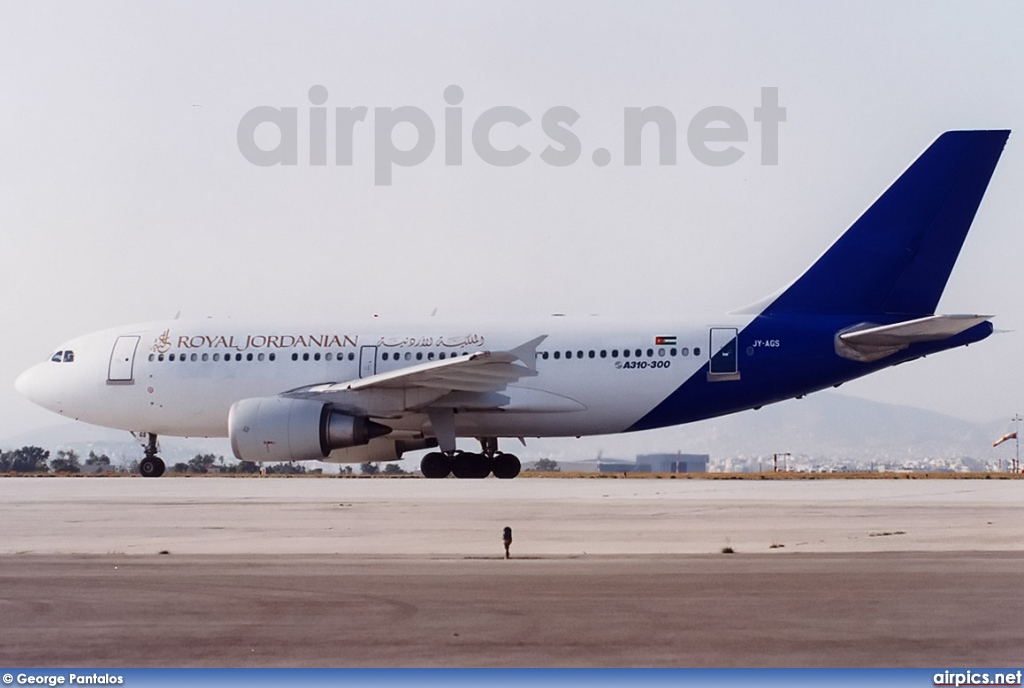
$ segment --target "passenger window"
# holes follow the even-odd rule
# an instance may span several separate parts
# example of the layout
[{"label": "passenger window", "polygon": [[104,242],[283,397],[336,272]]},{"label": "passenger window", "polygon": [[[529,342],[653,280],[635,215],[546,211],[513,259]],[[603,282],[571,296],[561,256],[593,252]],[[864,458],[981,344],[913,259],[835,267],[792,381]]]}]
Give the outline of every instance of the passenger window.
[{"label": "passenger window", "polygon": [[675,357],[677,354],[677,349],[675,348],[671,348],[670,351],[670,356]]},{"label": "passenger window", "polygon": [[198,360],[198,355],[194,353],[193,352],[190,356],[190,360],[193,362],[194,362]]},{"label": "passenger window", "polygon": [[213,361],[215,362],[219,362],[220,358],[220,354],[218,353],[214,353],[213,356]]},{"label": "passenger window", "polygon": [[589,358],[593,359],[596,355],[596,353],[594,350],[590,350],[588,353]]},{"label": "passenger window", "polygon": [[309,354],[307,353],[303,353],[302,358],[303,361],[308,361],[309,359]]},{"label": "passenger window", "polygon": [[148,359],[151,363],[152,362],[155,360],[155,355],[151,353],[152,354],[149,354]]},{"label": "passenger window", "polygon": [[264,353],[259,353],[257,357],[257,360],[262,362],[263,361],[265,357]]},{"label": "passenger window", "polygon": [[276,359],[276,354],[272,352],[272,353],[269,354],[269,360],[271,361],[275,361]]},{"label": "passenger window", "polygon": [[384,351],[381,355],[381,360],[386,362],[389,358],[389,353]]},{"label": "passenger window", "polygon": [[434,352],[428,352],[427,356],[427,360],[430,361],[434,360]]},{"label": "passenger window", "polygon": [[561,355],[562,354],[558,351],[554,351],[553,354],[554,359],[556,360],[560,359]]},{"label": "passenger window", "polygon": [[423,359],[423,353],[421,352],[417,352],[416,355],[416,360],[420,361],[421,360]]},{"label": "passenger window", "polygon": [[611,354],[612,356],[612,358],[618,358],[618,350],[612,350]]},{"label": "passenger window", "polygon": [[638,349],[635,352],[636,357],[638,357],[638,358],[642,356],[642,350]]},{"label": "passenger window", "polygon": [[321,355],[318,351],[317,353],[315,353],[313,357],[315,361],[319,361],[321,359]]},{"label": "passenger window", "polygon": [[548,352],[541,352],[540,355],[543,360],[547,360],[548,358]]},{"label": "passenger window", "polygon": [[168,357],[168,360],[172,362],[176,360],[175,358],[175,354],[171,353]]},{"label": "passenger window", "polygon": [[577,351],[577,358],[582,359],[584,356],[584,352],[582,351]]},{"label": "passenger window", "polygon": [[410,361],[412,357],[410,352],[405,352],[404,357],[404,358],[406,361]]},{"label": "passenger window", "polygon": [[607,351],[605,350],[601,350],[600,353],[600,358],[604,359],[605,358],[607,357]]},{"label": "passenger window", "polygon": [[683,347],[680,352],[683,357],[684,355],[684,357],[689,355],[689,350],[687,347]]},{"label": "passenger window", "polygon": [[695,347],[693,351],[695,356],[700,356],[700,349],[699,347]]},{"label": "passenger window", "polygon": [[207,353],[203,353],[201,357],[201,359],[203,362],[207,362],[209,359],[209,354]]},{"label": "passenger window", "polygon": [[647,352],[647,357],[653,357],[654,353],[653,349],[648,349]]},{"label": "passenger window", "polygon": [[349,353],[348,356],[348,360],[350,361],[354,361],[355,355],[354,353]]},{"label": "passenger window", "polygon": [[623,350],[622,354],[624,358],[628,358],[630,356],[630,352],[627,348],[626,350]]},{"label": "passenger window", "polygon": [[158,357],[158,361],[162,362],[163,360],[164,362],[165,358],[164,354],[159,354]]},{"label": "passenger window", "polygon": [[659,348],[658,351],[658,355],[659,357],[663,357],[667,354],[666,353],[664,348]]},{"label": "passenger window", "polygon": [[246,360],[251,362],[253,359],[253,355],[252,353],[248,353],[247,355],[246,353]]}]

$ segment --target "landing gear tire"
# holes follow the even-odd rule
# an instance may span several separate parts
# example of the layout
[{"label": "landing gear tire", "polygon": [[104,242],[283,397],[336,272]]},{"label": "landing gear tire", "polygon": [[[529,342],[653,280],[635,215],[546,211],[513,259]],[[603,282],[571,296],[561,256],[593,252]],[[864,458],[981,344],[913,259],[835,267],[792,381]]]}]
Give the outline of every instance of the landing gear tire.
[{"label": "landing gear tire", "polygon": [[442,479],[448,477],[452,469],[452,462],[449,457],[439,452],[432,452],[425,455],[422,459],[420,469],[424,477],[430,479]]},{"label": "landing gear tire", "polygon": [[140,462],[139,467],[140,474],[144,477],[159,477],[164,474],[166,467],[162,459],[155,457],[146,457]]},{"label": "landing gear tire", "polygon": [[452,463],[452,472],[457,478],[464,479],[482,479],[487,477],[491,472],[491,459],[485,455],[466,452],[459,452],[454,457]]},{"label": "landing gear tire", "polygon": [[492,472],[495,477],[501,479],[513,479],[519,475],[521,468],[521,463],[515,455],[510,454],[500,453],[494,457],[492,464]]}]

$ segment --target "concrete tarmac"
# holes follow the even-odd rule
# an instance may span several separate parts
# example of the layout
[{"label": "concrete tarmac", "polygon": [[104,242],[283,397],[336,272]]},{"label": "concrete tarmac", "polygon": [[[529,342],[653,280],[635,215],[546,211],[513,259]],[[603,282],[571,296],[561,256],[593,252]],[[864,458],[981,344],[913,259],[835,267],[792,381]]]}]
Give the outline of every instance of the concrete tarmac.
[{"label": "concrete tarmac", "polygon": [[[174,478],[140,479],[3,478],[0,482],[0,665],[40,666],[1006,666],[1024,665],[1024,510],[1017,481],[808,481],[556,480],[474,481]],[[502,560],[501,527],[514,527],[513,560]]]}]

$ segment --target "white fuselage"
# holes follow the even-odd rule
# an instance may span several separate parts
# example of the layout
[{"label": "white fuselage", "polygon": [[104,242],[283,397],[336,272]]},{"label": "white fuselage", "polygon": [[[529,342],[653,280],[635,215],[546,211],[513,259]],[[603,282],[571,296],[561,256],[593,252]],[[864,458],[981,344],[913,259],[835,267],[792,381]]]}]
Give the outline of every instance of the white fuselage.
[{"label": "white fuselage", "polygon": [[[173,320],[111,329],[72,340],[62,345],[59,352],[73,351],[73,362],[46,362],[33,367],[19,379],[18,386],[31,400],[62,415],[98,425],[159,435],[227,437],[229,410],[234,403],[246,398],[275,396],[304,386],[351,381],[431,361],[484,351],[505,351],[543,334],[547,336],[537,348],[536,375],[515,382],[506,392],[514,401],[501,411],[459,412],[456,423],[459,436],[569,436],[622,432],[646,414],[709,362],[711,325],[646,323],[607,327],[599,318],[552,317],[513,329],[499,325],[441,324],[390,325],[382,321],[281,326]],[[397,431],[420,432],[426,416],[407,414],[386,421]],[[742,329],[753,316],[718,317],[713,327]]]}]

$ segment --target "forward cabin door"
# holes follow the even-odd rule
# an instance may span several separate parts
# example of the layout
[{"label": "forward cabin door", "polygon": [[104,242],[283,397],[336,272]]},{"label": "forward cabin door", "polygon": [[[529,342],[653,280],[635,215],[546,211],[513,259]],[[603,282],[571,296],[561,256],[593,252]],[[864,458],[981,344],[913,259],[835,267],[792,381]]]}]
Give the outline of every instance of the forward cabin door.
[{"label": "forward cabin door", "polygon": [[134,361],[138,344],[141,336],[120,336],[115,340],[108,367],[107,383],[129,383],[133,382]]},{"label": "forward cabin door", "polygon": [[377,346],[362,346],[360,349],[360,359],[359,378],[369,377],[376,374],[376,368]]}]

